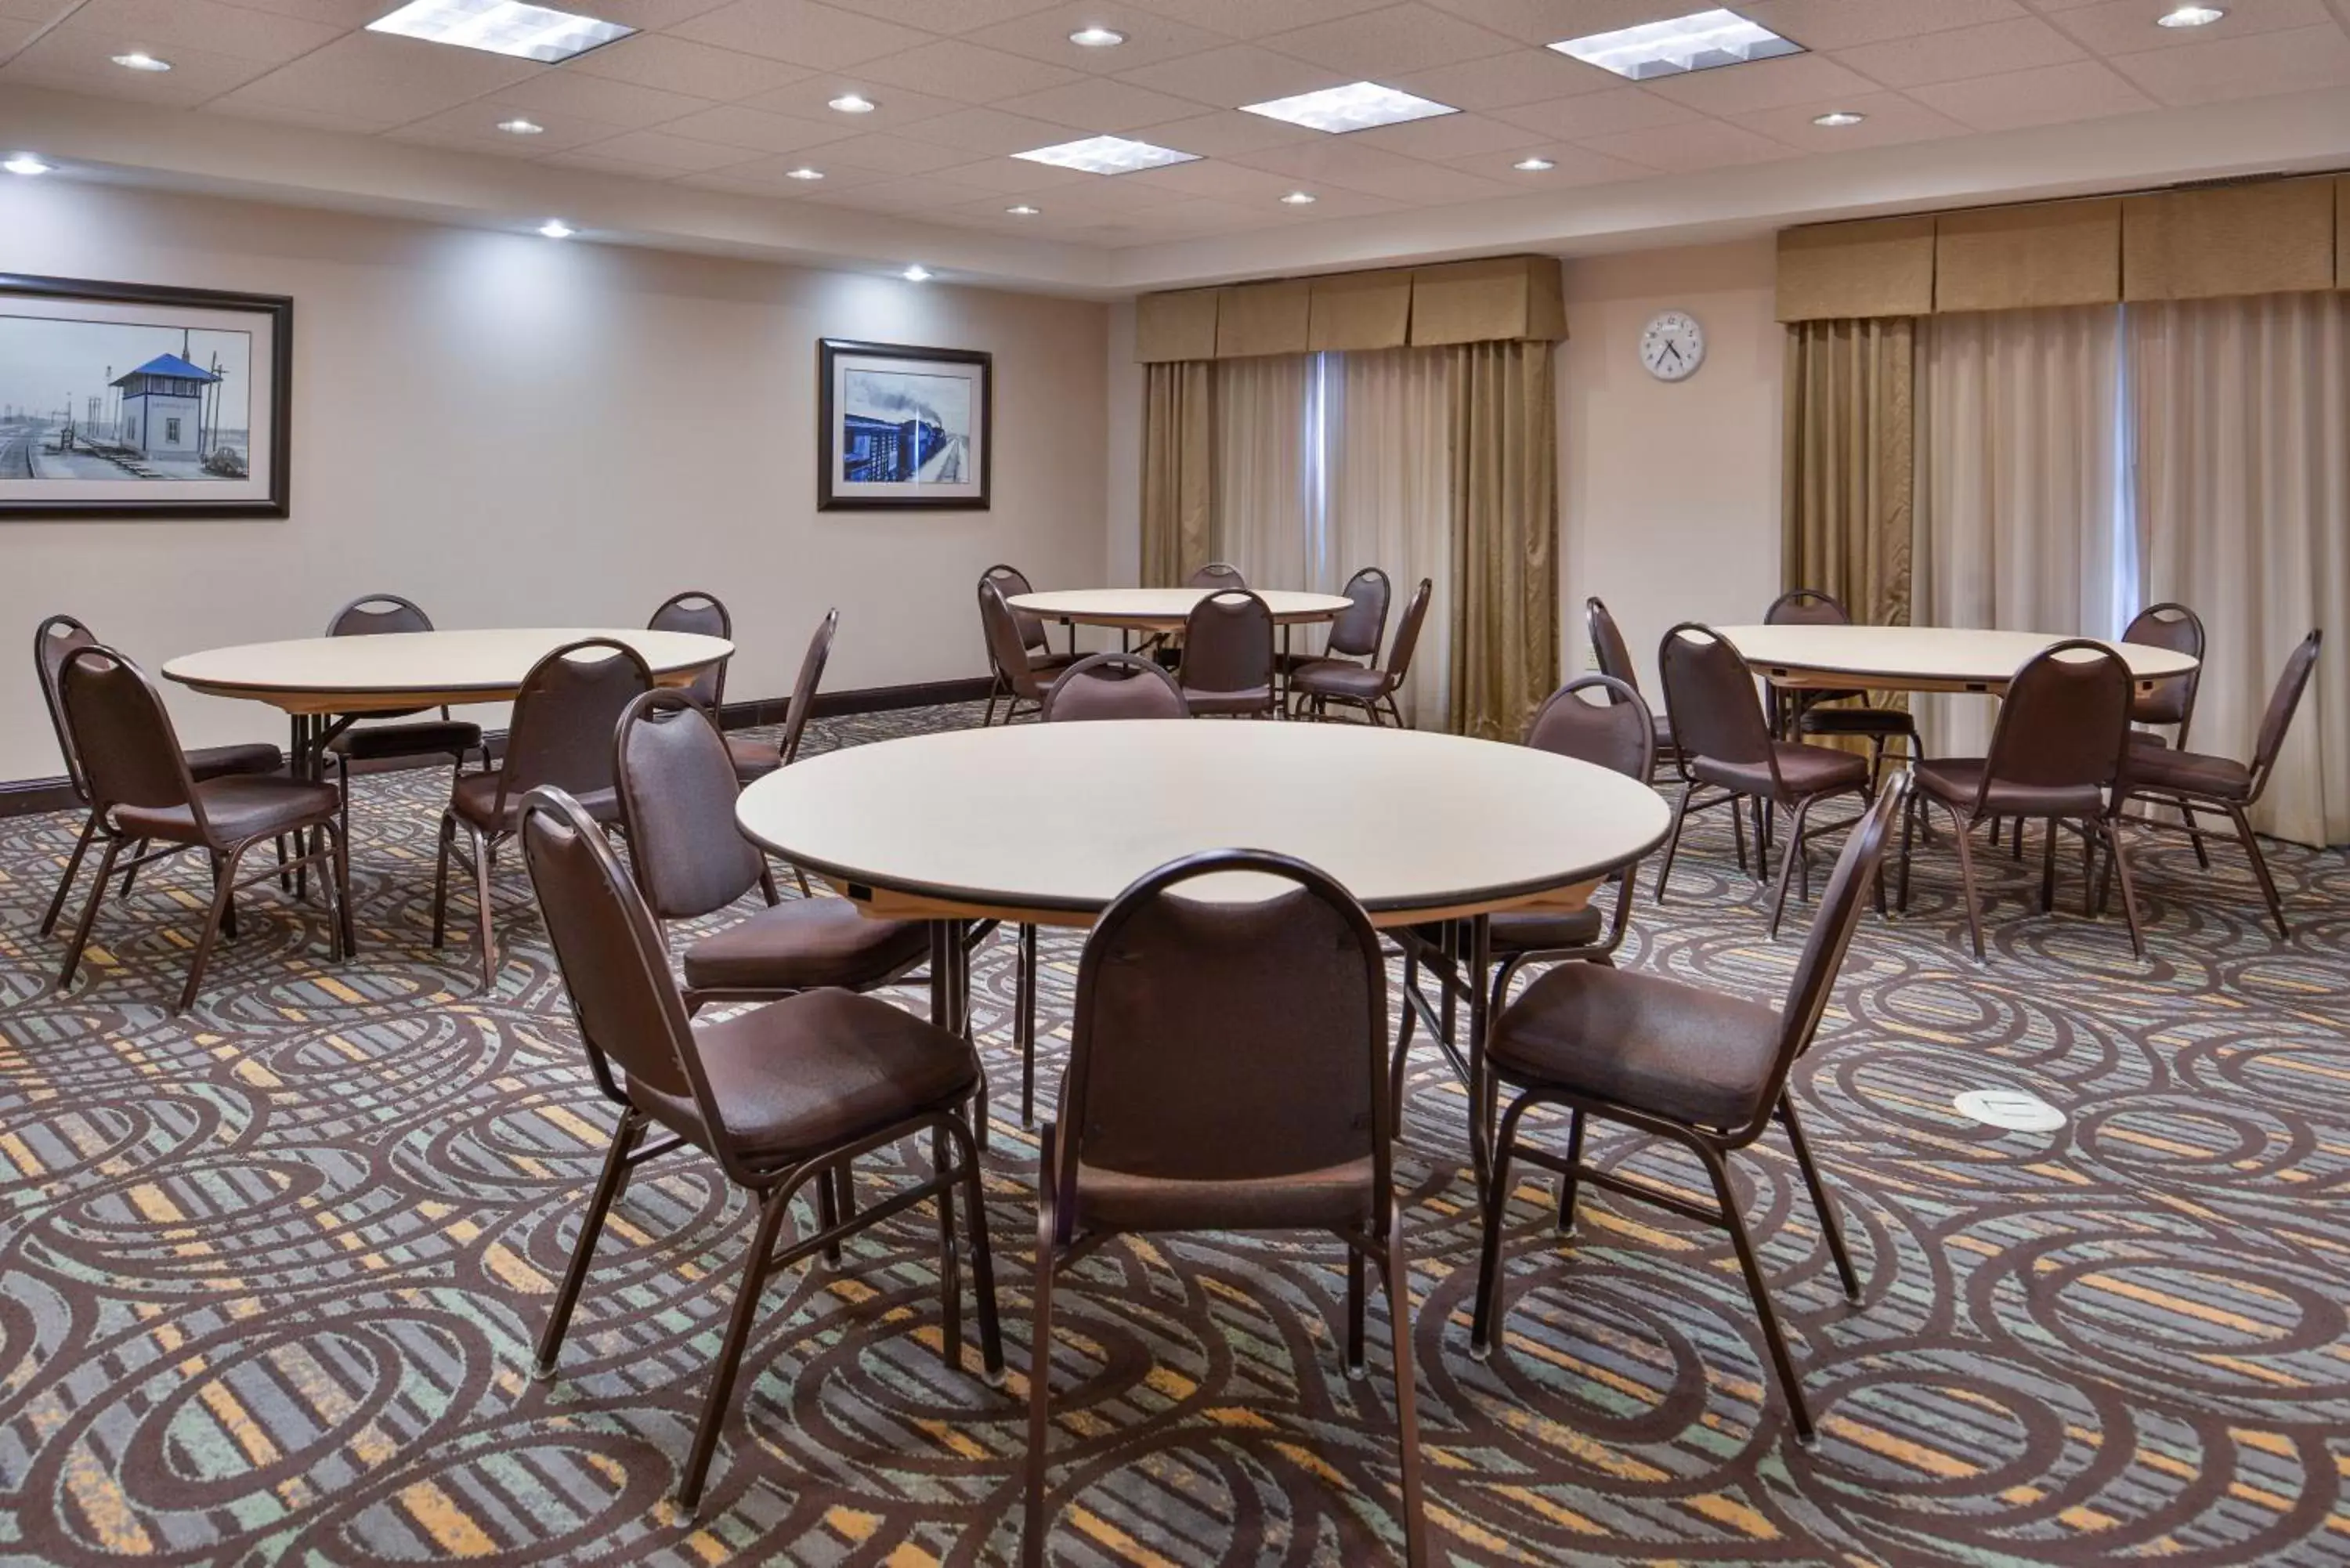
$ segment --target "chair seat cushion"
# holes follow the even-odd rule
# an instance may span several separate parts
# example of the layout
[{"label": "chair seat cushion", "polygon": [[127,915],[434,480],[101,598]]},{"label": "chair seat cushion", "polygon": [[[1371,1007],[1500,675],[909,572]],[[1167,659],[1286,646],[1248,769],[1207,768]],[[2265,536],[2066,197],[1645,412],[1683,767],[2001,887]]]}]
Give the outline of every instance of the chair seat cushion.
[{"label": "chair seat cushion", "polygon": [[264,742],[251,742],[192,749],[184,753],[191,775],[198,782],[232,775],[274,774],[282,771],[286,759],[277,746]]},{"label": "chair seat cushion", "polygon": [[[2030,785],[1994,779],[1985,799],[1986,815],[2039,817],[2081,817],[2100,815],[2106,801],[2100,785],[2049,786]],[[1918,788],[1933,798],[1964,812],[1974,808],[1987,760],[1976,759],[1933,759],[1919,763],[1913,772]]]},{"label": "chair seat cushion", "polygon": [[1502,911],[1489,918],[1490,948],[1497,954],[1588,946],[1601,940],[1606,924],[1602,909],[1587,905],[1577,910]]},{"label": "chair seat cushion", "polygon": [[1874,736],[1908,736],[1917,733],[1911,715],[1904,710],[1866,707],[1817,707],[1805,710],[1800,720],[1800,729],[1806,734]]},{"label": "chair seat cushion", "polygon": [[723,738],[739,783],[747,783],[778,770],[783,766],[782,753],[777,743],[744,734],[730,733]]},{"label": "chair seat cushion", "polygon": [[1272,688],[1265,686],[1226,691],[1200,691],[1186,686],[1182,691],[1191,715],[1246,714],[1269,711],[1274,704]]},{"label": "chair seat cushion", "polygon": [[790,900],[761,910],[687,949],[681,961],[687,985],[695,990],[794,991],[827,986],[859,988],[884,981],[919,961],[929,952],[929,929],[921,922],[869,919],[847,898],[819,897]]},{"label": "chair seat cushion", "polygon": [[1292,689],[1302,694],[1336,696],[1368,701],[1384,696],[1390,687],[1388,673],[1382,670],[1342,660],[1322,659],[1302,665],[1292,676]]},{"label": "chair seat cushion", "polygon": [[[265,837],[336,817],[339,801],[338,792],[329,784],[257,774],[234,774],[198,781],[194,787],[211,829],[213,843],[231,844]],[[131,836],[192,844],[206,842],[188,805],[167,807],[118,806],[113,818]]]},{"label": "chair seat cushion", "polygon": [[1489,1059],[1503,1079],[1522,1087],[1548,1086],[1694,1125],[1728,1129],[1746,1124],[1763,1106],[1781,1033],[1781,1018],[1773,1008],[1648,973],[1576,962],[1544,971],[1494,1022]]},{"label": "chair seat cushion", "polygon": [[1067,652],[1040,651],[1033,648],[1029,650],[1028,668],[1032,673],[1041,677],[1049,677],[1060,673],[1086,655]]},{"label": "chair seat cushion", "polygon": [[328,742],[328,751],[351,760],[363,760],[469,753],[483,746],[483,732],[477,723],[454,720],[433,720],[407,722],[356,726],[341,732]]},{"label": "chair seat cushion", "polygon": [[[977,1061],[967,1042],[899,1008],[845,990],[823,989],[792,996],[716,1023],[693,1025],[703,1070],[725,1133],[747,1157],[779,1162],[858,1139],[927,1110],[951,1105],[970,1093],[978,1081]],[[668,1095],[639,1080],[628,1085],[629,1097],[651,1116],[706,1147],[708,1136],[691,1096]]]},{"label": "chair seat cushion", "polygon": [[1679,749],[1669,715],[1662,713],[1652,713],[1652,732],[1656,750],[1659,757],[1670,755]]},{"label": "chair seat cushion", "polygon": [[[458,815],[486,833],[509,833],[517,830],[526,790],[509,790],[502,815],[496,807],[501,773],[467,774],[457,780],[452,791],[452,808]],[[583,793],[574,792],[575,797],[593,820],[602,825],[620,821],[620,809],[616,789],[608,787]]]},{"label": "chair seat cushion", "polygon": [[[1797,742],[1772,742],[1787,797],[1793,799],[1865,788],[1868,778],[1868,760],[1857,754]],[[1766,763],[1732,763],[1700,755],[1689,760],[1690,772],[1701,782],[1748,794],[1768,797],[1774,794],[1770,766]]]},{"label": "chair seat cushion", "polygon": [[1245,1180],[1193,1180],[1136,1175],[1080,1163],[1077,1170],[1078,1220],[1083,1227],[1130,1231],[1216,1230],[1248,1231],[1331,1228],[1367,1224],[1374,1211],[1376,1166],[1367,1156],[1359,1160],[1277,1178]]},{"label": "chair seat cushion", "polygon": [[2235,759],[2174,749],[2157,738],[2134,732],[2126,763],[2129,788],[2179,792],[2224,802],[2241,803],[2250,800],[2252,782],[2249,767]]}]

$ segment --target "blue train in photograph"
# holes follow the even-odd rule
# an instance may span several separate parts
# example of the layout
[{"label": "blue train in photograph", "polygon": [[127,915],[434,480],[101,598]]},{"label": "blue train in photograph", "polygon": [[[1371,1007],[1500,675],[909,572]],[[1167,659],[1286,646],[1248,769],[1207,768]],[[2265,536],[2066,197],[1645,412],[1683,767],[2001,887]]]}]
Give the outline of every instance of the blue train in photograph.
[{"label": "blue train in photograph", "polygon": [[844,421],[844,477],[847,483],[901,483],[915,480],[949,443],[942,425],[919,419],[894,421],[850,413]]}]

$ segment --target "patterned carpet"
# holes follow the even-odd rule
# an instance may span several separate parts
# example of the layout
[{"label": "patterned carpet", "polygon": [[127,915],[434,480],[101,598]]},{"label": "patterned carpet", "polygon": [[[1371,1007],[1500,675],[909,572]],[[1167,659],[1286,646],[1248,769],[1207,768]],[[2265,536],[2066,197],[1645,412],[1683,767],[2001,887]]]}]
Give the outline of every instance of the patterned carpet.
[{"label": "patterned carpet", "polygon": [[[193,1015],[167,1014],[201,914],[194,867],[149,877],[102,914],[88,985],[64,1000],[47,993],[60,944],[32,930],[75,826],[62,815],[0,824],[0,1562],[348,1564],[428,1562],[881,1564],[1002,1563],[1014,1550],[1035,1151],[1018,1121],[1008,941],[981,955],[976,1007],[997,1089],[989,1202],[1013,1378],[1002,1393],[941,1367],[931,1219],[918,1210],[861,1239],[841,1268],[773,1282],[698,1522],[667,1504],[731,1297],[744,1210],[691,1158],[649,1167],[615,1211],[556,1382],[531,1383],[525,1366],[610,1125],[575,1044],[518,864],[499,876],[508,959],[494,995],[467,995],[468,909],[444,954],[426,946],[438,772],[362,780],[357,864],[360,959],[324,964],[316,912],[255,889]],[[1751,1213],[1823,1432],[1809,1450],[1794,1442],[1723,1238],[1598,1193],[1562,1244],[1531,1181],[1513,1207],[1510,1337],[1488,1366],[1465,1355],[1477,1236],[1456,1085],[1424,1052],[1403,1153],[1433,1541],[1452,1563],[2326,1563],[2350,1561],[2350,873],[2339,854],[2277,853],[2297,936],[2278,943],[2231,854],[2206,878],[2182,846],[2144,852],[2152,961],[2134,964],[2120,923],[2035,912],[2036,866],[1995,857],[1991,967],[1966,962],[1947,841],[1920,856],[1913,916],[1865,923],[1823,1036],[1795,1084],[1864,1274],[1865,1306],[1846,1305],[1783,1145],[1743,1160]],[[1344,1287],[1336,1247],[1218,1237],[1112,1246],[1077,1268],[1060,1297],[1053,1556],[1061,1564],[1350,1563],[1388,1560],[1397,1542],[1385,1314],[1373,1306],[1370,1377],[1347,1380],[1334,1338]],[[1642,897],[1628,962],[1775,999],[1799,941],[1764,942],[1762,907],[1711,829],[1684,856],[1665,910]],[[2000,1134],[1950,1109],[1963,1088],[2028,1087],[2070,1113],[2056,1134]],[[962,710],[870,716],[820,725],[819,747],[971,720]],[[1696,1169],[1617,1132],[1598,1139],[1599,1158],[1688,1189]],[[1047,938],[1046,1023],[1064,1023],[1076,946]],[[876,1158],[859,1175],[879,1194],[898,1172]]]}]

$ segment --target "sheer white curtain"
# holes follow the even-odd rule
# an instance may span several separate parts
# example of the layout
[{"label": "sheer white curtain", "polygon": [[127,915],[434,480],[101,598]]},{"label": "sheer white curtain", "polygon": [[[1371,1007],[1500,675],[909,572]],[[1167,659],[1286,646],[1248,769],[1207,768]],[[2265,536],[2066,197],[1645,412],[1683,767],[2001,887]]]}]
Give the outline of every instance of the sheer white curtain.
[{"label": "sheer white curtain", "polygon": [[[2040,631],[2062,635],[2111,636],[2118,631],[2124,477],[2117,455],[2119,311],[2110,306],[1942,315],[1927,323],[1919,380],[1914,618],[1917,624]],[[1991,699],[1960,695],[1920,697],[1916,709],[1929,753],[1979,756],[1987,746],[1996,710]]]},{"label": "sheer white curtain", "polygon": [[2350,843],[2350,670],[2340,639],[2350,639],[2350,296],[2313,293],[2130,306],[2128,329],[2137,471],[2137,521],[2148,599],[2174,599],[2196,608],[2208,628],[2207,659],[2189,740],[2192,749],[2249,759],[2270,692],[2284,659],[2311,628],[2324,627],[2330,640],[2253,823],[2258,830],[2309,844]]},{"label": "sheer white curtain", "polygon": [[1315,362],[1312,356],[1286,355],[1226,360],[1217,364],[1217,552],[1257,588],[1305,588],[1319,505],[1318,441],[1314,405]]},{"label": "sheer white curtain", "polygon": [[1450,415],[1453,356],[1440,348],[1325,355],[1321,402],[1327,468],[1323,520],[1307,587],[1336,593],[1357,569],[1376,565],[1388,574],[1393,590],[1387,634],[1390,646],[1411,593],[1423,576],[1431,580],[1433,592],[1399,705],[1408,722],[1419,728],[1447,728],[1452,644]]}]

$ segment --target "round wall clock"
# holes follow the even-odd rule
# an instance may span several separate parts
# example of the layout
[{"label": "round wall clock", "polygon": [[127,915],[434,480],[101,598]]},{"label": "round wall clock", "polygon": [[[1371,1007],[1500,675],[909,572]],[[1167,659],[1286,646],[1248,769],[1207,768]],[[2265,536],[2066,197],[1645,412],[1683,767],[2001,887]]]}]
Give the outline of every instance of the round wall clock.
[{"label": "round wall clock", "polygon": [[1705,345],[1702,328],[1694,317],[1682,311],[1666,311],[1650,321],[1642,336],[1638,350],[1643,366],[1654,376],[1668,382],[1682,380],[1694,373],[1704,360]]}]

